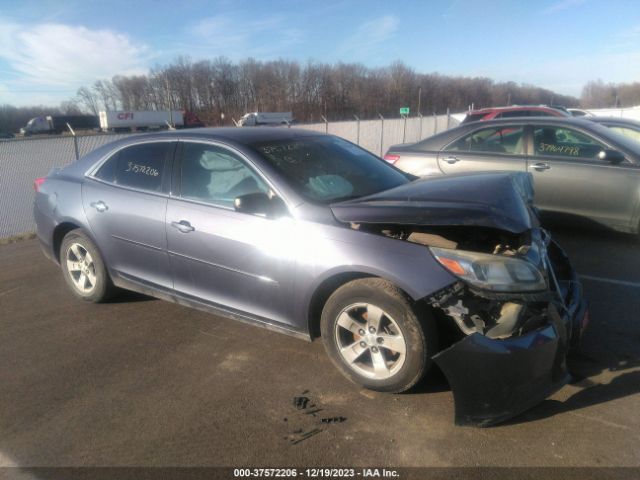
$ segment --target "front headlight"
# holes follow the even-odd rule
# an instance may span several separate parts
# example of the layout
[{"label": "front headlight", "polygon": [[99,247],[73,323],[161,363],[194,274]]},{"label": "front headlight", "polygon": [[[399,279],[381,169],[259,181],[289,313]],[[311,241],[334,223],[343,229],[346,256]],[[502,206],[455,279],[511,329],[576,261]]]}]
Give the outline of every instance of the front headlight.
[{"label": "front headlight", "polygon": [[477,288],[505,292],[516,292],[545,290],[547,285],[542,273],[528,261],[502,255],[497,255],[430,247],[430,250],[434,256],[448,271]]}]

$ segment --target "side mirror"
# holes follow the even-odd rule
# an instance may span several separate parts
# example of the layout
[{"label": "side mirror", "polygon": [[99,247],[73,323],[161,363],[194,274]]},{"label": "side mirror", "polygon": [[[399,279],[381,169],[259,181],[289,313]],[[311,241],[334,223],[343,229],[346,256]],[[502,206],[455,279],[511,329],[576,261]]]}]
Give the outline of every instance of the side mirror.
[{"label": "side mirror", "polygon": [[608,149],[604,149],[598,155],[598,159],[609,162],[613,164],[617,164],[621,163],[625,160],[625,156],[620,152],[616,150]]},{"label": "side mirror", "polygon": [[234,207],[236,211],[271,218],[275,218],[283,216],[287,214],[287,209],[283,200],[276,196],[270,197],[266,193],[260,192],[256,192],[239,196],[234,199]]}]

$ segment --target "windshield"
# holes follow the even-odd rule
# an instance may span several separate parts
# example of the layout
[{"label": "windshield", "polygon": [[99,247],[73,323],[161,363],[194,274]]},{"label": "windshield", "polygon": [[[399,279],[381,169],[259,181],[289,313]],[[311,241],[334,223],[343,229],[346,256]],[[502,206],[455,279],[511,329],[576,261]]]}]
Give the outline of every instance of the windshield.
[{"label": "windshield", "polygon": [[346,199],[362,197],[389,189],[409,182],[408,177],[385,162],[361,148],[337,137],[329,136],[317,136],[255,143],[251,146],[280,173],[296,191],[312,202],[327,204]]},{"label": "windshield", "polygon": [[479,113],[481,114],[467,114],[466,116],[461,123],[468,123],[481,120],[487,114],[483,113]]},{"label": "windshield", "polygon": [[606,140],[610,142],[612,141],[616,143],[625,150],[634,154],[640,156],[640,143],[630,137],[612,129],[600,124],[594,123],[591,128]]}]

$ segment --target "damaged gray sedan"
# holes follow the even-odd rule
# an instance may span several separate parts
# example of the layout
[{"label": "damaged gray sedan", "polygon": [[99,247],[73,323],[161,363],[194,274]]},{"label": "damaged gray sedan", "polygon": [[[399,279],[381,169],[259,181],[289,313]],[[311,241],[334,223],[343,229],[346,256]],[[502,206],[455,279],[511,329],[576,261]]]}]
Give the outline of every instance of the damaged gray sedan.
[{"label": "damaged gray sedan", "polygon": [[135,136],[104,146],[74,164],[36,180],[35,216],[39,239],[47,256],[60,264],[65,281],[76,296],[91,303],[105,301],[125,288],[308,339],[322,337],[327,353],[338,369],[352,382],[377,391],[402,392],[427,379],[435,364],[445,373],[454,394],[457,424],[491,425],[528,409],[568,382],[566,355],[578,342],[587,321],[581,286],[564,252],[539,225],[532,205],[531,179],[524,173],[490,173],[416,179],[356,146],[337,137],[292,129],[204,129]]}]

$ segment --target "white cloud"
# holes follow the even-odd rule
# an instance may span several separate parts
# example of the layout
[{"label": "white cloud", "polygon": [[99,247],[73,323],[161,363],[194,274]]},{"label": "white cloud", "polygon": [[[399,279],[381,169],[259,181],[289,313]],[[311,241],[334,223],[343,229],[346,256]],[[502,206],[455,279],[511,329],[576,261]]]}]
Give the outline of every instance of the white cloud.
[{"label": "white cloud", "polygon": [[189,44],[177,44],[176,48],[183,52],[186,50],[193,54],[204,56],[215,56],[222,55],[236,59],[241,57],[254,56],[264,57],[278,54],[287,48],[299,43],[303,38],[303,32],[299,29],[287,26],[287,19],[281,15],[274,15],[255,20],[240,19],[231,14],[223,14],[203,19],[187,29],[187,31],[191,38],[188,38]]},{"label": "white cloud", "polygon": [[586,0],[560,0],[540,12],[544,15],[549,15],[575,7],[585,3]]},{"label": "white cloud", "polygon": [[398,28],[399,24],[399,19],[392,15],[386,15],[366,22],[360,25],[353,34],[348,37],[343,41],[338,49],[338,53],[343,56],[354,56],[361,57],[373,53],[374,49],[378,47],[383,43],[394,35]]},{"label": "white cloud", "polygon": [[74,26],[57,23],[47,23],[27,25],[0,20],[0,58],[9,66],[8,75],[4,80],[5,88],[12,92],[12,103],[27,104],[34,101],[21,101],[16,92],[39,90],[53,92],[66,91],[65,95],[49,95],[55,103],[71,96],[68,91],[74,91],[81,86],[91,84],[98,79],[111,77],[117,74],[132,74],[146,71],[148,51],[144,45],[139,45],[127,35],[111,30],[91,30],[82,26]]}]

